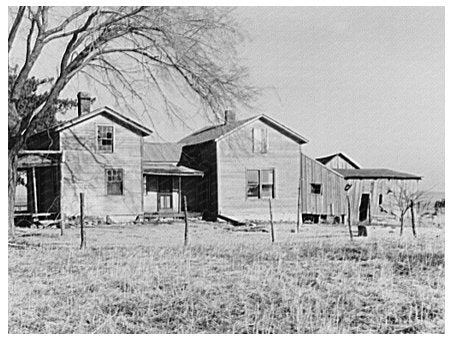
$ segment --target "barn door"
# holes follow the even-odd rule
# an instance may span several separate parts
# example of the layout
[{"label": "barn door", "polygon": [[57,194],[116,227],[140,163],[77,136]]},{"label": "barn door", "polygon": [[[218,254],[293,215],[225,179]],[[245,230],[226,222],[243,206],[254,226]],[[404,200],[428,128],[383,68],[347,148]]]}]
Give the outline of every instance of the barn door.
[{"label": "barn door", "polygon": [[361,222],[367,220],[369,209],[370,198],[370,194],[362,194],[359,209],[359,221]]}]

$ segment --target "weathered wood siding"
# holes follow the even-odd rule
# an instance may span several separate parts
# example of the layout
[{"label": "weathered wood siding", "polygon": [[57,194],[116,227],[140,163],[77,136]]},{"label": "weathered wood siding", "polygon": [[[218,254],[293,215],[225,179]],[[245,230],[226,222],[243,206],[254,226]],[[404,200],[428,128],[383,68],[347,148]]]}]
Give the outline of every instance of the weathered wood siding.
[{"label": "weathered wood siding", "polygon": [[[268,199],[247,198],[247,188],[246,169],[274,169],[275,183],[275,197],[272,201],[273,215],[275,220],[293,220],[297,219],[298,184],[300,172],[300,148],[299,144],[278,132],[260,121],[256,121],[252,124],[245,126],[234,133],[220,140],[217,144],[219,196],[219,214],[232,218],[242,220],[269,220],[269,204]],[[268,153],[254,153],[252,147],[252,128],[268,128]]]},{"label": "weathered wood siding", "polygon": [[[351,223],[355,224],[359,223],[359,210],[362,194],[370,194],[369,214],[366,222],[370,222],[369,216],[371,216],[371,223],[388,222],[394,221],[397,222],[397,218],[392,213],[392,212],[396,213],[397,209],[394,198],[389,191],[396,192],[401,188],[405,188],[409,191],[414,192],[418,190],[418,180],[412,180],[378,179],[350,179],[346,182],[352,185],[348,193],[350,198],[351,206]],[[382,203],[380,208],[379,204],[379,197],[382,193]]]},{"label": "weathered wood siding", "polygon": [[[301,158],[302,180],[302,213],[306,214],[336,216],[340,217],[346,213],[345,198],[346,196],[344,190],[345,182],[342,176],[319,162],[303,154]],[[315,194],[311,192],[311,183],[317,184],[321,184],[321,194]]]},{"label": "weathered wood siding", "polygon": [[325,165],[330,168],[333,169],[355,169],[355,167],[350,164],[350,163],[346,161],[341,157],[337,155],[333,158],[326,164]]},{"label": "weathered wood siding", "polygon": [[[143,212],[142,202],[142,146],[142,137],[104,116],[100,115],[60,132],[60,142],[63,152],[62,177],[62,212],[68,216],[79,214],[79,192],[85,192],[85,214],[95,216],[117,216],[119,220],[123,216],[132,216]],[[102,153],[96,151],[97,135],[97,125],[114,125],[114,153]],[[107,190],[105,168],[123,168],[123,195],[107,195]]]},{"label": "weathered wood siding", "polygon": [[201,179],[195,178],[183,182],[182,192],[187,194],[187,203],[189,211],[198,212],[202,212],[205,219],[213,219],[217,217],[218,210],[217,179],[217,162],[216,143],[212,141],[200,144],[184,146],[179,164],[204,172],[204,176]]}]

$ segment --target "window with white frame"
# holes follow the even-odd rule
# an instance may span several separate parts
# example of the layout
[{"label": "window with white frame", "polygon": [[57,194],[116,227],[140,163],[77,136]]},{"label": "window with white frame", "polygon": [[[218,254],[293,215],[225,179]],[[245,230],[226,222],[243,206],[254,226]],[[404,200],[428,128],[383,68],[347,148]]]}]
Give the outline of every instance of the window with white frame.
[{"label": "window with white frame", "polygon": [[123,195],[123,169],[115,169],[111,168],[105,170],[106,178],[107,191],[107,195]]},{"label": "window with white frame", "polygon": [[246,171],[247,181],[247,187],[246,189],[248,198],[266,199],[267,198],[275,198],[275,173],[274,169],[252,169]]},{"label": "window with white frame", "polygon": [[113,126],[108,126],[100,125],[102,126],[97,126],[97,150],[101,152],[113,152],[114,138],[114,131]]}]

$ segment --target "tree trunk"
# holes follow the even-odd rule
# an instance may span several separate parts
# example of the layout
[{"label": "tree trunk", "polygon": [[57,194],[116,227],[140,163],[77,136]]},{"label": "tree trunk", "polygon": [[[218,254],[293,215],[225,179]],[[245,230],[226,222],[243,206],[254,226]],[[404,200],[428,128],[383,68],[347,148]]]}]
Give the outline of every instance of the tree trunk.
[{"label": "tree trunk", "polygon": [[404,221],[404,215],[405,214],[401,215],[400,220],[400,235],[401,237],[403,233]]},{"label": "tree trunk", "polygon": [[15,198],[17,177],[18,157],[18,150],[14,147],[8,150],[8,218],[9,216],[8,225],[8,235],[12,240],[15,236],[14,214],[15,204]]}]

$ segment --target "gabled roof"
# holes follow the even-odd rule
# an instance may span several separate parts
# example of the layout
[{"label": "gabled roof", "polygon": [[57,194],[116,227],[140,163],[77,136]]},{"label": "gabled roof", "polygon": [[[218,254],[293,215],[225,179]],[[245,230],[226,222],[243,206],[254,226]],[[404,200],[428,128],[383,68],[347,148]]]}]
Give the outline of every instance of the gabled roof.
[{"label": "gabled roof", "polygon": [[176,143],[151,143],[145,142],[144,144],[143,157],[143,161],[156,162],[160,162],[175,163],[179,162],[182,150],[183,145]]},{"label": "gabled roof", "polygon": [[149,136],[153,131],[139,123],[129,118],[106,106],[104,106],[95,110],[72,119],[68,120],[50,128],[52,130],[58,132],[71,127],[99,115],[103,115],[116,122],[143,136]]},{"label": "gabled roof", "polygon": [[339,157],[340,157],[350,164],[352,166],[357,169],[360,169],[360,166],[344,154],[340,152],[341,153],[336,153],[328,156],[317,158],[315,159],[319,162],[323,164],[326,164],[334,158],[338,156]]},{"label": "gabled roof", "polygon": [[421,180],[422,178],[421,176],[400,172],[388,169],[333,169],[344,176],[345,179],[401,179],[406,179]]},{"label": "gabled roof", "polygon": [[247,125],[258,120],[260,120],[269,126],[275,129],[289,138],[300,144],[307,143],[308,140],[292,130],[269,117],[263,114],[246,119],[230,122],[225,124],[206,127],[180,140],[179,143],[186,145],[191,145],[204,143],[210,141],[217,141]]}]

